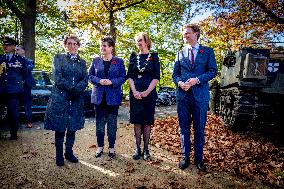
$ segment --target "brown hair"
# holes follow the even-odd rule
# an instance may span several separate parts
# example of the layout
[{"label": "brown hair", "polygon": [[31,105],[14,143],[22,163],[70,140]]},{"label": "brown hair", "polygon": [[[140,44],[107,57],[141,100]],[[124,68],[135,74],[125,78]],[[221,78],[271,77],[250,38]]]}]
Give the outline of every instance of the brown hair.
[{"label": "brown hair", "polygon": [[136,34],[134,38],[135,39],[141,36],[141,38],[142,36],[144,40],[147,45],[149,51],[151,49],[152,45],[151,39],[150,38],[148,34],[144,32],[140,32]]},{"label": "brown hair", "polygon": [[184,25],[182,29],[184,30],[188,28],[191,28],[195,34],[197,32],[198,33],[197,36],[197,41],[199,39],[200,35],[200,27],[198,25],[194,24],[188,24]]},{"label": "brown hair", "polygon": [[109,45],[107,46],[114,47],[115,47],[115,42],[113,38],[109,36],[106,36],[101,39],[101,43],[105,42]]},{"label": "brown hair", "polygon": [[80,41],[78,37],[74,35],[69,35],[65,36],[65,37],[63,41],[64,45],[67,45],[67,41],[68,39],[72,39],[77,42],[77,45],[80,46]]}]

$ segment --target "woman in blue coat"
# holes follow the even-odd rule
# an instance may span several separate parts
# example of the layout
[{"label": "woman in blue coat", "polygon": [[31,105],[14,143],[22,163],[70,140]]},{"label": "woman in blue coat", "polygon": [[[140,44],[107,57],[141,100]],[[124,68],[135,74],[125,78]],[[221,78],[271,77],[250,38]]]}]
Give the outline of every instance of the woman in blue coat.
[{"label": "woman in blue coat", "polygon": [[73,163],[77,163],[78,159],[74,156],[72,148],[73,148],[75,137],[75,132],[84,127],[84,91],[88,83],[88,78],[86,65],[86,61],[81,58],[77,53],[80,46],[79,39],[75,36],[67,36],[64,40],[64,45],[68,52],[65,54],[56,54],[53,61],[52,70],[54,83],[51,97],[49,101],[44,124],[45,129],[51,130],[55,131],[56,162],[58,166],[64,166],[63,149],[64,136],[66,135],[65,150],[65,158]]},{"label": "woman in blue coat", "polygon": [[126,73],[124,65],[124,61],[120,58],[113,56],[112,52],[115,46],[114,40],[110,37],[106,37],[101,40],[101,52],[102,56],[94,58],[91,66],[89,70],[89,79],[93,86],[92,101],[95,105],[96,113],[96,132],[98,148],[96,154],[96,158],[100,157],[103,153],[104,144],[105,126],[107,123],[107,131],[109,146],[109,157],[114,159],[115,155],[115,149],[114,149],[116,137],[117,125],[117,118],[119,106],[121,104],[122,96],[122,85],[125,81],[125,77]]}]

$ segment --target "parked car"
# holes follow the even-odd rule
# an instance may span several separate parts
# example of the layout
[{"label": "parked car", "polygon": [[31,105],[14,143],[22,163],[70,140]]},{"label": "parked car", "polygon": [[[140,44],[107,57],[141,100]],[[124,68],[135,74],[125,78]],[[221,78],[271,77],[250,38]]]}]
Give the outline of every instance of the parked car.
[{"label": "parked car", "polygon": [[[36,70],[32,71],[33,78],[34,77],[36,82],[36,86],[32,88],[31,92],[32,94],[32,112],[33,116],[38,116],[36,115],[43,116],[45,113],[47,108],[47,104],[51,94],[53,82],[51,79],[51,74],[52,73],[41,70]],[[94,110],[94,106],[91,102],[91,88],[87,88],[84,93],[85,104],[84,106],[85,110],[85,114],[90,115],[95,115]],[[24,115],[24,109],[22,105],[20,112],[21,115]]]},{"label": "parked car", "polygon": [[[158,106],[159,106],[163,105],[168,106],[176,104],[176,92],[175,88],[171,87],[161,86],[163,87],[160,87],[157,93],[158,99],[157,97],[156,104]],[[125,97],[125,100],[129,101],[129,95],[128,93]]]},{"label": "parked car", "polygon": [[158,96],[156,103],[157,106],[163,105],[167,105],[168,106],[176,104],[176,92],[175,88],[171,87],[161,86],[163,87],[160,87],[157,94]]}]

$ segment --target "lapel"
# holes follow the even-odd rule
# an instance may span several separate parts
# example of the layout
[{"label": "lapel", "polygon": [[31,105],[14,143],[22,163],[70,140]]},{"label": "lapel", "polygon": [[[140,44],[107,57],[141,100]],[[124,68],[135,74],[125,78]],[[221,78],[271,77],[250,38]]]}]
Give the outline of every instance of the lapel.
[{"label": "lapel", "polygon": [[100,69],[101,71],[102,76],[105,76],[104,72],[104,68],[103,59],[100,57],[99,57],[96,68],[99,72]]},{"label": "lapel", "polygon": [[203,54],[205,49],[204,48],[202,45],[199,45],[199,48],[195,59],[195,63],[198,64],[199,64],[202,59]]},{"label": "lapel", "polygon": [[[115,64],[113,62],[117,63],[116,62],[116,60],[115,56],[113,56],[110,64],[109,72],[110,73],[110,70],[111,72],[114,68],[115,70]],[[108,75],[110,76],[110,74]]]}]

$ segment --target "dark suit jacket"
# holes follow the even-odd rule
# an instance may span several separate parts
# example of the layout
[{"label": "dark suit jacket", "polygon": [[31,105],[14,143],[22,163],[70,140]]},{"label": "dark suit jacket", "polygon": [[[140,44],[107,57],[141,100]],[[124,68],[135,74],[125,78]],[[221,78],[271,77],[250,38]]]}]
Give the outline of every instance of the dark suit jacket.
[{"label": "dark suit jacket", "polygon": [[[175,83],[177,86],[179,81],[186,82],[189,78],[193,78],[197,77],[199,79],[200,83],[193,86],[192,89],[193,94],[196,100],[202,102],[208,102],[210,98],[209,91],[209,86],[208,81],[212,79],[216,76],[217,72],[217,67],[214,53],[213,49],[205,46],[199,45],[199,49],[194,62],[194,66],[190,61],[188,55],[188,47],[184,47],[184,49],[178,53],[174,67],[173,75],[172,76]],[[187,92],[183,90],[179,87],[177,87],[177,100],[183,99]]]},{"label": "dark suit jacket", "polygon": [[120,105],[122,98],[122,85],[125,81],[126,72],[125,69],[124,62],[121,58],[115,57],[112,58],[111,63],[108,74],[108,79],[110,79],[113,85],[107,86],[100,85],[99,81],[103,78],[105,78],[105,76],[103,60],[101,57],[97,57],[92,60],[93,61],[89,70],[89,80],[93,85],[92,99],[92,103],[96,104],[100,104],[102,100],[104,92],[105,92],[106,96],[106,100],[108,105]]}]

